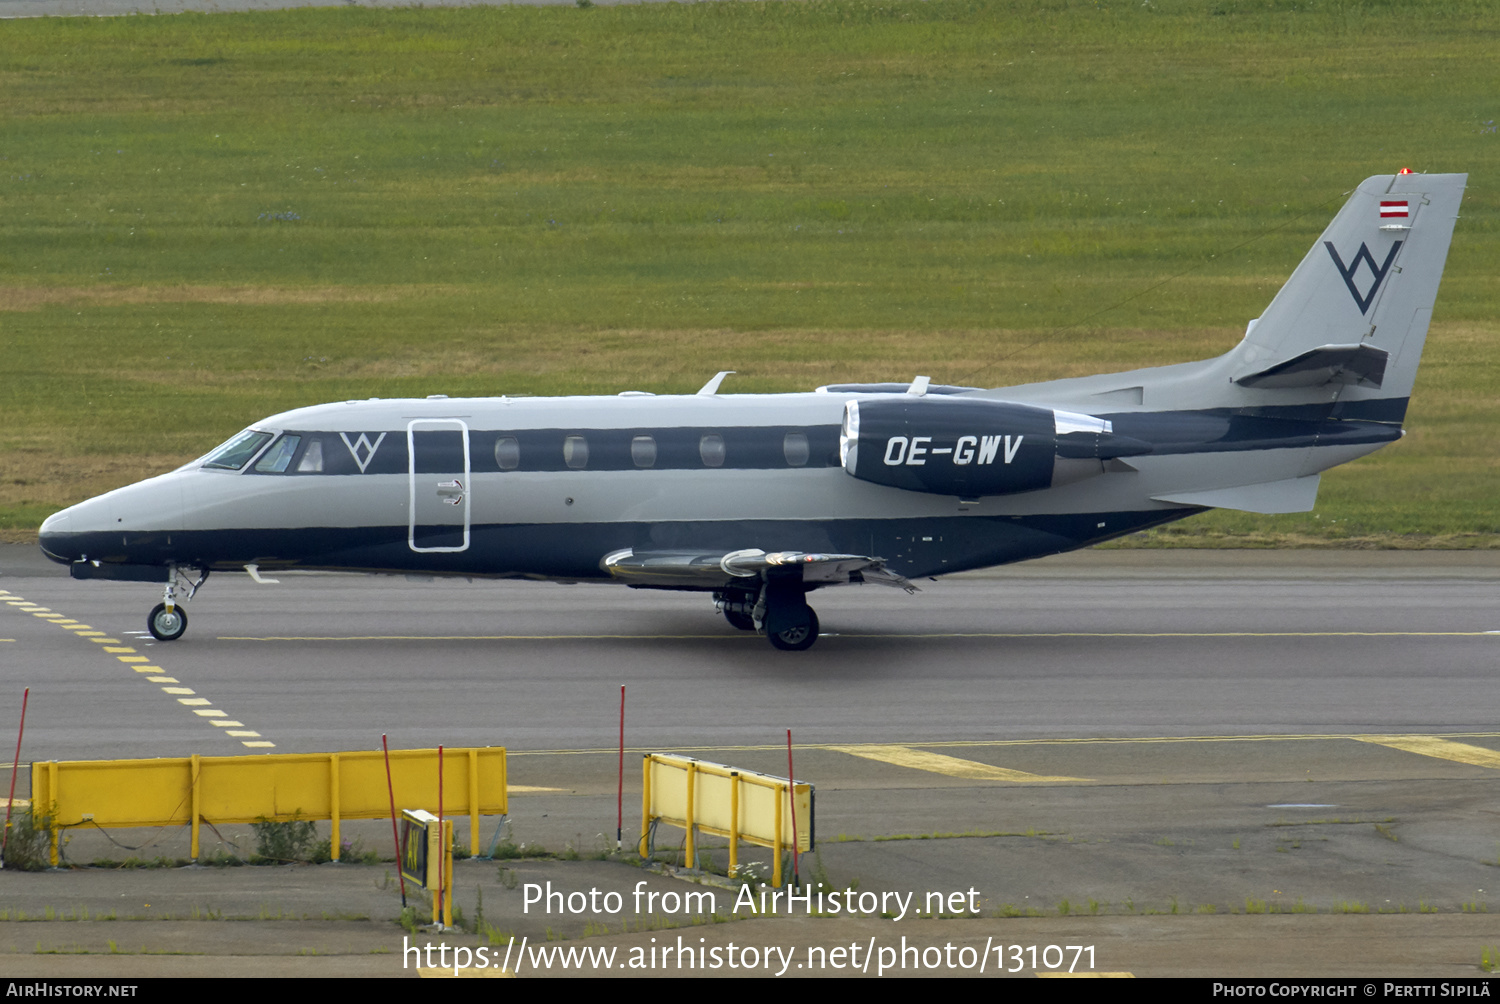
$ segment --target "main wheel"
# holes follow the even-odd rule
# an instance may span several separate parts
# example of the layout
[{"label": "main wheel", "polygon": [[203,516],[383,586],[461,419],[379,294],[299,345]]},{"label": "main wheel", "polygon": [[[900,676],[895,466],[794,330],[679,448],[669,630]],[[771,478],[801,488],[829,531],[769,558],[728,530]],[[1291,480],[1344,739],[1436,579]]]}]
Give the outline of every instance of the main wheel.
[{"label": "main wheel", "polygon": [[749,616],[745,614],[736,612],[731,609],[726,608],[723,612],[728,623],[735,628],[744,631],[755,631],[755,626],[753,619]]},{"label": "main wheel", "polygon": [[159,603],[150,611],[147,624],[150,634],[159,641],[172,641],[182,637],[187,627],[187,615],[180,605],[174,606],[172,611],[168,612],[165,603]]},{"label": "main wheel", "polygon": [[819,633],[819,623],[816,613],[809,607],[809,622],[805,625],[777,634],[769,634],[768,639],[773,647],[786,651],[801,651],[810,648],[817,640]]}]

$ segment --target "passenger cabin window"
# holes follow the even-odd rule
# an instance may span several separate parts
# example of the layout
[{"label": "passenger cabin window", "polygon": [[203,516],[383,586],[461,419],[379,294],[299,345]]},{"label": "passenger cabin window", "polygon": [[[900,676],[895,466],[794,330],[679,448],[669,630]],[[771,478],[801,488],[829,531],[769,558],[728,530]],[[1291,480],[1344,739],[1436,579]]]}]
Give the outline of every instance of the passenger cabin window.
[{"label": "passenger cabin window", "polygon": [[252,430],[245,430],[213,452],[202,465],[204,469],[241,470],[272,437],[271,433]]},{"label": "passenger cabin window", "polygon": [[264,473],[285,473],[301,441],[301,437],[296,435],[282,435],[270,449],[266,451],[255,465],[254,471]]},{"label": "passenger cabin window", "polygon": [[704,465],[710,467],[719,467],[724,464],[726,452],[723,437],[716,434],[704,435],[700,440],[700,457]]},{"label": "passenger cabin window", "polygon": [[520,447],[517,437],[502,437],[497,440],[495,447],[495,460],[500,470],[513,470],[519,467],[520,459]]},{"label": "passenger cabin window", "polygon": [[789,432],[784,436],[783,449],[785,459],[788,465],[796,467],[804,466],[808,461],[810,454],[809,440],[804,433]]},{"label": "passenger cabin window", "polygon": [[566,436],[563,446],[564,463],[571,469],[583,469],[587,466],[589,455],[588,443],[584,436]]},{"label": "passenger cabin window", "polygon": [[654,466],[657,458],[657,445],[655,439],[650,436],[635,436],[631,442],[631,457],[634,464],[637,468],[650,468]]}]

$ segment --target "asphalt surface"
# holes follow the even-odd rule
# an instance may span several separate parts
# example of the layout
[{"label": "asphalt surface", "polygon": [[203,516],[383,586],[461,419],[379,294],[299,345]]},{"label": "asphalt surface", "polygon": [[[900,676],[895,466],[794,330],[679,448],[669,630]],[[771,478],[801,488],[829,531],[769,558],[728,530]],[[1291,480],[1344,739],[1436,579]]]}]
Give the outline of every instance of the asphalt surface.
[{"label": "asphalt surface", "polygon": [[[374,749],[385,732],[396,747],[504,745],[511,751],[512,839],[588,856],[613,845],[619,686],[627,686],[625,841],[639,830],[639,752],[666,749],[784,775],[786,729],[792,729],[798,776],[817,785],[818,853],[803,868],[834,887],[901,892],[977,890],[977,919],[765,919],[691,929],[695,937],[806,945],[911,934],[981,947],[989,939],[1091,938],[1109,951],[1094,967],[1162,975],[1473,975],[1500,932],[1487,913],[1500,866],[1495,807],[1500,775],[1500,696],[1495,687],[1500,555],[1484,552],[1096,552],[928,583],[916,597],[876,587],[829,590],[815,598],[825,634],[809,653],[783,653],[726,625],[703,597],[592,586],[291,575],[264,587],[232,574],[213,578],[190,604],[188,636],[165,645],[143,636],[145,612],[158,598],[151,585],[74,582],[23,546],[0,549],[0,726],[12,729],[19,688],[32,686],[23,761]],[[0,975],[258,972],[404,975],[389,867],[342,866],[0,873]],[[596,935],[567,944],[637,947],[684,918],[660,915],[546,916],[522,909],[526,882],[630,891],[643,873],[620,862],[461,863],[457,900],[515,938]],[[70,863],[186,855],[185,833],[74,829],[63,852]],[[216,729],[163,690],[186,685],[244,725]],[[249,851],[248,827],[206,831],[207,853]],[[173,681],[157,684],[105,648],[132,648]],[[345,831],[378,850],[389,842],[389,825],[351,824]],[[1376,937],[1361,955],[1338,947]]]}]

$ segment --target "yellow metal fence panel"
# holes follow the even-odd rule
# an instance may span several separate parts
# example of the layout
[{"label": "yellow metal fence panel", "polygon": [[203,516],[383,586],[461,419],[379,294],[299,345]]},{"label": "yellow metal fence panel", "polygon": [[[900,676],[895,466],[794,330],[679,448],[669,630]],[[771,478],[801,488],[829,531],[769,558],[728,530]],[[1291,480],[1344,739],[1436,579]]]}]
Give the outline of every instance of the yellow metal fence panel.
[{"label": "yellow metal fence panel", "polygon": [[[75,825],[92,820],[104,825],[132,827],[182,824],[190,821],[192,782],[189,757],[157,760],[84,762],[88,769],[74,770],[76,762],[32,763],[32,788],[35,815]],[[60,791],[51,790],[54,778]]]},{"label": "yellow metal fence panel", "polygon": [[[692,825],[703,831],[767,847],[780,846],[790,849],[794,842],[792,813],[787,812],[787,779],[673,755],[655,754],[645,757],[645,790],[649,796],[648,817],[686,828],[691,814]],[[812,786],[800,782],[795,785],[796,843],[800,852],[812,849]],[[777,840],[778,823],[782,832]]]},{"label": "yellow metal fence panel", "polygon": [[[91,822],[103,828],[270,821],[362,819],[387,817],[392,790],[398,807],[438,811],[438,750],[390,750],[391,782],[389,789],[382,751],[100,761],[56,761],[32,763],[33,802],[55,831]],[[442,806],[445,816],[471,816],[471,852],[477,853],[477,817],[509,813],[504,747],[444,749]]]}]

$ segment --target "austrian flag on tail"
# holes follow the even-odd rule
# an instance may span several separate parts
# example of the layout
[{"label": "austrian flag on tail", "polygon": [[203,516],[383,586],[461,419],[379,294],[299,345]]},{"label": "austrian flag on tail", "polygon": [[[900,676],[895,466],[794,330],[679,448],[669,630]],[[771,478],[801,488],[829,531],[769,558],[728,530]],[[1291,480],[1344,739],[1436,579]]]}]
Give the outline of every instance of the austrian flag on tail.
[{"label": "austrian flag on tail", "polygon": [[1383,200],[1380,204],[1380,215],[1381,219],[1392,218],[1408,218],[1408,200]]}]

